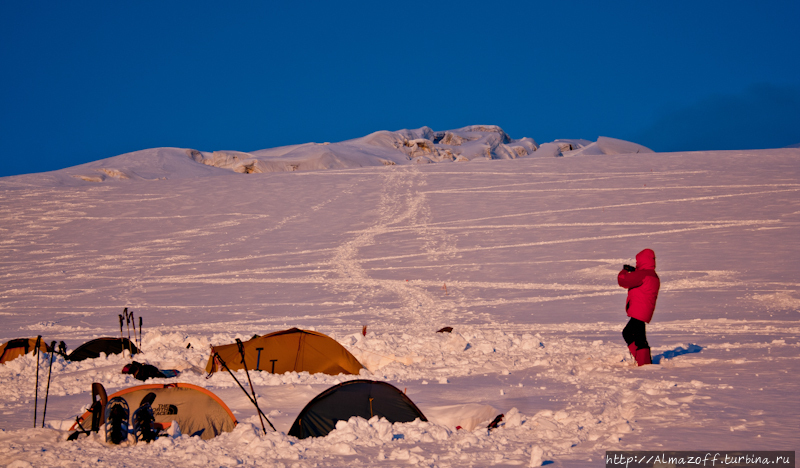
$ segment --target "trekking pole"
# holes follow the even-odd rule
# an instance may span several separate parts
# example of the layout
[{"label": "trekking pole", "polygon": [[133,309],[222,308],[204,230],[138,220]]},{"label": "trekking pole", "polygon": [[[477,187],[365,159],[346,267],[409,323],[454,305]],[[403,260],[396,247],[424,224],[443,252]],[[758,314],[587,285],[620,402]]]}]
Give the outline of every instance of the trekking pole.
[{"label": "trekking pole", "polygon": [[126,322],[126,326],[128,338],[130,341],[130,315],[128,311],[128,307],[124,308],[124,314]]},{"label": "trekking pole", "polygon": [[139,347],[141,352],[142,342],[142,330],[143,326],[142,323],[142,318],[140,315],[139,320]]},{"label": "trekking pole", "polygon": [[[246,373],[253,397],[254,403],[258,402],[257,401],[257,397],[251,380],[249,375],[249,371],[246,364],[245,359],[245,355],[244,348],[243,344],[241,340],[237,338],[236,341],[241,357],[241,361]],[[261,421],[262,426],[263,428],[263,421]],[[259,413],[259,417],[261,420],[261,416]],[[265,434],[266,432],[264,428]]]},{"label": "trekking pole", "polygon": [[44,405],[42,423],[42,428],[46,427],[45,426],[45,422],[46,414],[50,383],[51,379],[53,358],[54,358],[56,345],[56,341],[52,341],[51,346],[50,360],[49,367],[47,384],[46,391],[45,401]]},{"label": "trekking pole", "polygon": [[36,427],[38,400],[39,375],[39,349],[41,342],[42,336],[38,334],[35,347],[34,352],[37,361],[36,374],[35,402],[34,411],[34,420],[33,427]]},{"label": "trekking pole", "polygon": [[[214,352],[214,358],[220,362],[220,363],[227,371],[255,406],[259,414],[263,416],[269,424],[276,433],[277,431],[264,413],[260,409],[257,404],[246,390],[241,384],[236,377],[232,372],[225,362],[217,352]],[[263,426],[263,420],[262,423],[262,427],[266,435],[266,430]]]},{"label": "trekking pole", "polygon": [[136,324],[133,312],[131,311],[130,313],[132,325],[133,327],[133,334],[134,344],[136,341]]},{"label": "trekking pole", "polygon": [[130,315],[126,306],[124,309],[124,315],[126,322],[126,326],[128,337],[128,344],[127,344],[129,351],[129,352],[132,357],[132,350],[130,346]]}]

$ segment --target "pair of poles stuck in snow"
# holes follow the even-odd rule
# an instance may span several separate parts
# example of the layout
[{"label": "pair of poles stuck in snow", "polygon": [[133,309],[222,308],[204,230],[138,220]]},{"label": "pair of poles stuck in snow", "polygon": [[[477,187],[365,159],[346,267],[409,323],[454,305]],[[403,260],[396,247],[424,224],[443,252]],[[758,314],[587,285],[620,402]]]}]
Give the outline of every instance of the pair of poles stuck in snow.
[{"label": "pair of poles stuck in snow", "polygon": [[[38,409],[39,378],[40,362],[40,348],[42,341],[42,336],[38,335],[36,341],[34,352],[37,360],[36,373],[34,412],[34,418],[33,427],[35,428],[37,423]],[[50,346],[50,354],[48,375],[41,427],[44,428],[45,424],[48,396],[52,373],[52,366],[56,349],[56,343],[54,340]],[[128,324],[128,339],[130,344],[130,328],[132,322],[134,333],[134,341],[136,338],[136,324],[133,312],[126,307],[123,314],[119,314],[120,326],[120,338],[123,339],[123,320]],[[141,351],[143,322],[141,315],[139,318],[139,335],[138,346]],[[129,350],[132,355],[132,349]]]},{"label": "pair of poles stuck in snow", "polygon": [[[233,373],[219,354],[215,350],[213,353],[214,359],[221,364],[247,396],[249,400],[253,403],[257,410],[264,434],[268,433],[264,424],[265,419],[273,431],[277,432],[274,426],[263,412],[258,405],[257,400],[256,393],[253,386],[245,360],[245,354],[243,342],[237,338],[236,341],[241,357],[241,362],[245,370],[251,391],[253,396],[246,390]],[[205,378],[210,378],[212,374],[211,373]],[[260,358],[260,351],[259,353],[259,360]]]},{"label": "pair of poles stuck in snow", "polygon": [[[134,340],[136,340],[136,323],[133,311],[129,312],[127,307],[125,307],[123,313],[124,314],[119,314],[120,330],[120,335],[121,341],[123,338],[123,322],[127,324],[127,329],[129,343],[131,338],[130,331],[131,325],[132,323],[134,334]],[[141,315],[139,318],[139,336],[138,345],[140,352],[142,345],[142,335],[143,323]],[[128,349],[132,353],[132,349]]]},{"label": "pair of poles stuck in snow", "polygon": [[[37,360],[36,374],[34,414],[34,418],[33,427],[35,428],[37,423],[38,405],[39,376],[40,360],[40,348],[42,340],[42,335],[37,335],[36,344],[34,350],[34,354]],[[56,346],[56,342],[52,341],[50,348],[49,368],[46,391],[41,427],[45,428],[45,422],[50,383],[52,372],[52,365],[55,353]]]}]

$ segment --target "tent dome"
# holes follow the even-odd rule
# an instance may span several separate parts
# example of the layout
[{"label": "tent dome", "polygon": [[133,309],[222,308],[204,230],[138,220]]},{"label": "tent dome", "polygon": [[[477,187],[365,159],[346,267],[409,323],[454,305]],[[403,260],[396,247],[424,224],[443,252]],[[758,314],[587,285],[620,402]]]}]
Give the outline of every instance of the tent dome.
[{"label": "tent dome", "polygon": [[307,404],[294,422],[288,434],[301,439],[309,437],[324,437],[335,428],[337,422],[341,420],[347,421],[354,416],[370,419],[374,416],[382,417],[393,423],[398,422],[411,422],[417,419],[427,421],[426,417],[406,395],[390,384],[381,381],[353,380],[339,384],[324,391]]},{"label": "tent dome", "polygon": [[[36,347],[37,338],[22,338],[20,339],[14,339],[0,345],[0,364],[7,362],[29,353],[32,353]],[[39,344],[39,350],[42,352],[51,352],[53,351],[42,339]]]},{"label": "tent dome", "polygon": [[105,337],[92,340],[83,344],[70,353],[67,359],[71,361],[81,361],[87,359],[100,357],[100,353],[105,353],[106,355],[115,354],[119,354],[126,350],[130,351],[131,355],[139,353],[138,349],[128,338],[115,338]]},{"label": "tent dome", "polygon": [[[191,436],[198,436],[205,440],[211,439],[223,432],[230,432],[235,428],[237,421],[229,408],[218,396],[206,389],[191,384],[181,383],[172,384],[153,384],[136,386],[121,390],[108,396],[108,401],[117,396],[125,399],[132,412],[139,407],[143,399],[150,393],[155,393],[155,398],[152,404],[156,423],[167,424],[173,421],[178,423],[181,433]],[[79,420],[83,427],[91,427],[92,411],[86,411]],[[76,430],[77,422],[70,430]]]},{"label": "tent dome", "polygon": [[[326,335],[317,332],[294,328],[276,332],[263,336],[254,338],[243,343],[246,364],[248,370],[258,370],[281,374],[287,372],[296,372],[323,373],[332,375],[345,374],[358,374],[363,365],[339,343]],[[237,343],[212,347],[206,371],[211,373],[225,369],[214,357],[217,352],[230,370],[245,369]]]}]

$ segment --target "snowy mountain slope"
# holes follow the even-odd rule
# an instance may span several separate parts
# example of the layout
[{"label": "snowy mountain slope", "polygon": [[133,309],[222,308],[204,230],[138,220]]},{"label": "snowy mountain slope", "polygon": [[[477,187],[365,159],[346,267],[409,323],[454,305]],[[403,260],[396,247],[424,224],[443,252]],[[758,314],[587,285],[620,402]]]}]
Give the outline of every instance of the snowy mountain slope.
[{"label": "snowy mountain slope", "polygon": [[309,143],[248,152],[225,150],[209,152],[177,148],[155,148],[133,152],[49,173],[23,175],[7,179],[23,185],[47,186],[58,185],[81,185],[136,180],[179,179],[218,176],[232,171],[243,174],[303,171],[449,162],[463,162],[492,159],[512,159],[531,156],[544,157],[585,154],[594,155],[651,152],[647,148],[634,143],[603,137],[594,142],[583,140],[561,140],[543,145],[545,150],[537,152],[539,147],[532,138],[511,139],[500,127],[491,125],[475,125],[453,130],[435,132],[427,127],[413,130],[381,131],[356,139],[335,143]]},{"label": "snowy mountain slope", "polygon": [[[526,465],[532,461],[552,461],[554,466],[596,466],[606,449],[796,450],[800,287],[798,283],[799,149],[779,150],[525,158],[453,164],[404,165],[243,175],[196,163],[182,150],[168,151],[162,167],[186,174],[185,178],[146,177],[147,164],[123,183],[86,183],[68,175],[80,185],[59,187],[56,173],[40,175],[34,185],[17,177],[0,179],[1,340],[42,334],[45,340],[65,340],[71,349],[94,336],[119,336],[117,316],[126,305],[144,318],[143,360],[163,368],[185,369],[177,380],[200,385],[220,395],[242,422],[235,432],[207,442],[184,437],[163,440],[154,445],[112,450],[91,439],[68,443],[61,432],[89,401],[90,382],[101,381],[112,391],[139,383],[118,371],[129,360],[121,355],[73,364],[56,359],[47,414],[50,429],[31,429],[36,360],[29,356],[0,367],[0,457],[7,463],[68,466],[90,457],[104,466],[143,466],[166,461],[177,466],[283,464],[301,466],[397,465],[454,466]],[[335,337],[370,369],[362,377],[386,380],[407,393],[432,422],[389,425],[383,421],[352,420],[324,439],[297,441],[284,434],[307,401],[345,376],[251,374],[264,409],[282,433],[262,435],[253,407],[229,376],[219,373],[208,379],[195,369],[205,364],[210,346],[294,326],[315,329]],[[631,368],[621,336],[625,291],[615,285],[616,272],[645,246],[655,250],[663,289],[648,333],[656,366]],[[490,413],[506,413],[506,425],[490,433],[483,429]],[[455,327],[450,335],[433,333],[443,326]]]}]

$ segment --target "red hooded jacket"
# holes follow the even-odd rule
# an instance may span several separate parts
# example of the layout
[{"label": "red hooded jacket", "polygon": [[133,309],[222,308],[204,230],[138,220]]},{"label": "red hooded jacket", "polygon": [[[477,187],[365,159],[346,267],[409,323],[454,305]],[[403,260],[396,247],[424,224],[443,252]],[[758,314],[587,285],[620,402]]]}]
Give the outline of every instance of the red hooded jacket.
[{"label": "red hooded jacket", "polygon": [[655,255],[652,249],[644,249],[636,255],[636,272],[629,272],[623,269],[618,275],[618,285],[628,289],[626,308],[627,315],[647,323],[651,322],[660,286],[660,280],[655,271]]}]

